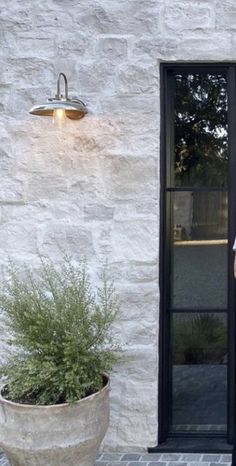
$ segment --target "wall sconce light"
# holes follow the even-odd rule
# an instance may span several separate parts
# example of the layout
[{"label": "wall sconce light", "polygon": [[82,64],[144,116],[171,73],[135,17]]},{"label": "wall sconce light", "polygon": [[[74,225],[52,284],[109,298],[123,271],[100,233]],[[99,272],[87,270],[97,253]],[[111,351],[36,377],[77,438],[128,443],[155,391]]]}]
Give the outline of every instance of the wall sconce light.
[{"label": "wall sconce light", "polygon": [[[68,95],[68,82],[65,73],[59,73],[57,81],[57,89],[55,97],[49,98],[47,102],[43,104],[34,106],[30,109],[30,113],[34,115],[45,116],[51,116],[60,128],[67,117],[74,120],[83,118],[87,112],[86,106],[81,100],[75,99],[70,99]],[[60,82],[62,77],[64,80],[64,96],[61,92],[61,87]]]}]

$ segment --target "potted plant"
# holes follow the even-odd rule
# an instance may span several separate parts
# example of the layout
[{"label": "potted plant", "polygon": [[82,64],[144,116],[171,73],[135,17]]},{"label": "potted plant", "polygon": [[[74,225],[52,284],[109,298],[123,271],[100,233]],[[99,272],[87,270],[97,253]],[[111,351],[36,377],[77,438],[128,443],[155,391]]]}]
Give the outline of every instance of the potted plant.
[{"label": "potted plant", "polygon": [[105,372],[110,371],[118,356],[118,349],[111,334],[111,326],[117,315],[118,307],[112,284],[107,279],[104,272],[102,287],[93,292],[85,263],[75,265],[66,256],[58,269],[50,260],[41,258],[41,265],[36,274],[26,269],[23,278],[15,268],[11,265],[9,279],[0,292],[0,304],[13,350],[0,370],[1,375],[5,377],[5,383],[0,394],[0,446],[4,450],[13,466],[94,466],[97,451],[108,427],[109,415],[109,379]]}]

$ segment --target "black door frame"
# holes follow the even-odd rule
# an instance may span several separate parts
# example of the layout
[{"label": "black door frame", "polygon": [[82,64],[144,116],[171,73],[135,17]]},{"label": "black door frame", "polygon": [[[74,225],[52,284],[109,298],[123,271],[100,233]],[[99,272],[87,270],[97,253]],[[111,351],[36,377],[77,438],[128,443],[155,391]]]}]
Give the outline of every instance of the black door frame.
[{"label": "black door frame", "polygon": [[[170,330],[169,314],[164,311],[168,308],[167,297],[169,253],[166,238],[166,225],[170,207],[166,199],[166,173],[167,167],[166,154],[172,150],[169,146],[171,139],[166,136],[173,126],[168,124],[174,116],[169,113],[171,96],[168,92],[169,87],[170,71],[184,69],[189,72],[194,71],[202,72],[208,70],[213,71],[227,71],[228,77],[228,92],[229,100],[228,105],[229,169],[228,178],[229,182],[228,191],[229,200],[228,215],[228,303],[228,354],[229,358],[228,365],[228,425],[227,442],[232,443],[236,434],[235,430],[236,412],[236,336],[236,293],[235,280],[233,276],[233,264],[234,256],[232,248],[236,231],[236,63],[228,63],[164,63],[160,65],[161,81],[161,150],[160,173],[161,184],[160,203],[160,277],[159,281],[160,289],[159,356],[159,381],[158,414],[159,421],[158,426],[158,445],[166,441],[169,435],[169,413],[168,372],[167,368],[170,367],[170,350],[169,345],[170,339],[169,328]],[[199,438],[202,434],[186,433],[186,437]],[[214,434],[208,433],[209,437],[222,437],[222,434]],[[184,436],[176,433],[171,437]]]}]

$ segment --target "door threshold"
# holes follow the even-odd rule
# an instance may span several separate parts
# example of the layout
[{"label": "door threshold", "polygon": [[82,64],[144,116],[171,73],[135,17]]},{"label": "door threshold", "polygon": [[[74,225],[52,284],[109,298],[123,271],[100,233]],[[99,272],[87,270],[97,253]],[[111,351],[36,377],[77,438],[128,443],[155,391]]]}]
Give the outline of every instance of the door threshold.
[{"label": "door threshold", "polygon": [[199,453],[232,453],[233,445],[227,443],[227,438],[197,438],[178,437],[174,438],[169,438],[164,442],[155,447],[148,448],[148,453]]}]

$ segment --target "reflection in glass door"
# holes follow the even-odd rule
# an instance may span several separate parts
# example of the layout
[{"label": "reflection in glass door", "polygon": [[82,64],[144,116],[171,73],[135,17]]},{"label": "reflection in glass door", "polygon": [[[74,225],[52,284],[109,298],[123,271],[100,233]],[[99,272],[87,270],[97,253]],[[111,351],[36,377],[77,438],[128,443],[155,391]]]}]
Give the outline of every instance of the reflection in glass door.
[{"label": "reflection in glass door", "polygon": [[[171,194],[171,204],[173,209],[172,242],[171,250],[172,258],[171,304],[172,360],[172,431],[226,431],[227,423],[227,275],[227,198],[225,192],[204,192],[177,192]],[[200,215],[201,205],[208,214],[204,222],[193,220]],[[183,226],[185,214],[188,218]]]},{"label": "reflection in glass door", "polygon": [[182,432],[202,433],[207,432],[218,433],[227,431],[227,315],[228,309],[227,294],[227,275],[228,263],[227,254],[228,220],[228,117],[227,74],[223,71],[214,71],[189,72],[181,69],[171,71],[170,84],[169,110],[171,117],[167,134],[167,155],[165,195],[168,214],[166,218],[167,245],[168,253],[166,271],[169,277],[165,311],[168,315],[170,344],[169,365],[169,431],[173,433]]}]

